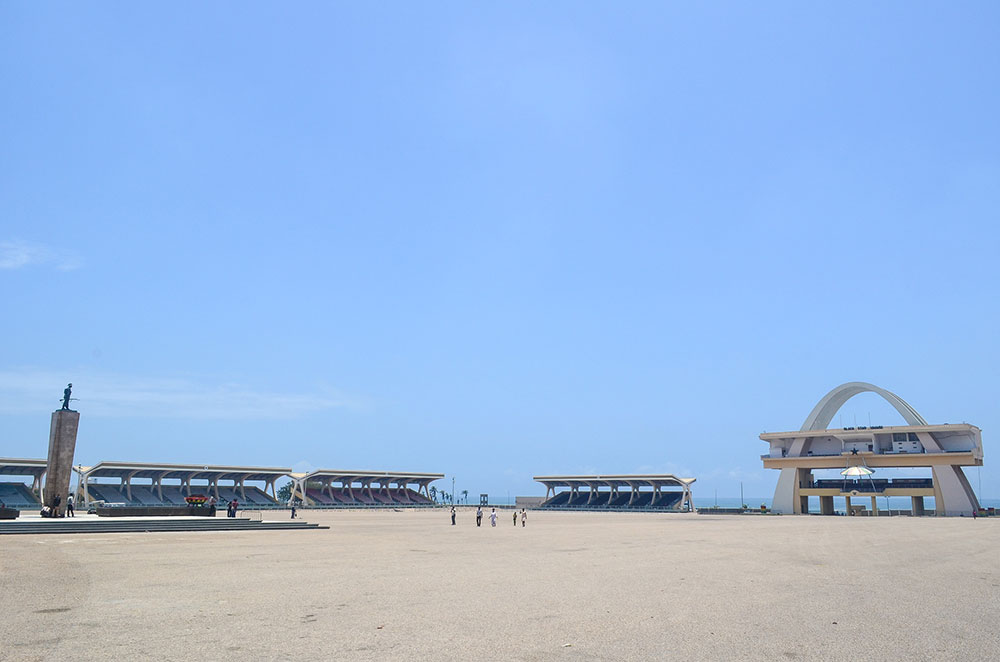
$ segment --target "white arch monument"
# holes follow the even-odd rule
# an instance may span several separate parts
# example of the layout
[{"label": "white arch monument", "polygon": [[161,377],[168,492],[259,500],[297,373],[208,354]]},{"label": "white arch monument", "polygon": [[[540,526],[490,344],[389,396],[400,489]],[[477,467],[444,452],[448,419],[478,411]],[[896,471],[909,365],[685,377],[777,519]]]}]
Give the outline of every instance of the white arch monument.
[{"label": "white arch monument", "polygon": [[[773,508],[775,512],[793,514],[808,512],[808,496],[818,496],[823,514],[833,514],[833,497],[845,497],[848,512],[856,512],[852,499],[871,500],[871,514],[878,514],[877,496],[910,496],[914,514],[923,514],[923,497],[934,496],[936,515],[970,515],[980,506],[961,466],[982,466],[983,456],[980,429],[970,424],[931,425],[907,402],[892,392],[866,382],[849,382],[834,388],[819,401],[798,431],[760,434],[760,438],[770,445],[769,453],[761,457],[765,467],[781,470],[774,496]],[[907,425],[890,427],[868,426],[828,429],[831,419],[849,399],[863,392],[872,392],[881,396],[900,413]],[[908,478],[859,481],[839,480],[815,480],[812,471],[820,469],[844,469],[859,465],[871,468],[930,467],[932,478]]]}]

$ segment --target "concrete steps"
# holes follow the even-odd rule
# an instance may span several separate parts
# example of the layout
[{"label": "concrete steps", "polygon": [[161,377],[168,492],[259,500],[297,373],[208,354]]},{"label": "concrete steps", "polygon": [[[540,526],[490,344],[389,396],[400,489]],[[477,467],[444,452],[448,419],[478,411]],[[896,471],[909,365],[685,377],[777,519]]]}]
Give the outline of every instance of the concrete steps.
[{"label": "concrete steps", "polygon": [[0,522],[0,535],[9,534],[62,534],[170,532],[215,531],[277,531],[310,529],[314,530],[330,528],[302,521],[274,522],[263,522],[237,518],[173,519],[158,519],[129,520],[113,519],[92,519],[77,521],[62,519],[56,520],[6,521]]}]

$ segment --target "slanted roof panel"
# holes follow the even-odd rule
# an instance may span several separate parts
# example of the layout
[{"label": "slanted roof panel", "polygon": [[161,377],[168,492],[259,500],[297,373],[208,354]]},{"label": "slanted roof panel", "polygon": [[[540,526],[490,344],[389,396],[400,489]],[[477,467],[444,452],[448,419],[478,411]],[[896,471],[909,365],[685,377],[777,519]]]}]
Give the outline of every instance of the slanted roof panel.
[{"label": "slanted roof panel", "polygon": [[433,473],[379,471],[358,471],[327,469],[320,469],[309,473],[305,476],[305,480],[330,479],[337,481],[365,481],[370,480],[403,481],[417,483],[430,482],[444,478],[444,474]]},{"label": "slanted roof panel", "polygon": [[23,458],[0,458],[0,475],[22,475],[39,476],[44,474],[47,468],[47,461],[43,459]]},{"label": "slanted roof panel", "polygon": [[275,478],[291,474],[291,468],[275,467],[254,467],[223,465],[194,465],[141,463],[133,462],[103,461],[91,468],[86,474],[93,478],[122,478],[130,475],[135,478],[164,478],[201,480],[234,480],[269,481]]},{"label": "slanted roof panel", "polygon": [[599,475],[535,476],[534,480],[550,486],[593,485],[620,486],[628,484],[633,485],[661,486],[665,485],[684,486],[695,482],[696,478],[683,478],[668,474],[657,475],[649,474],[638,474],[634,475]]}]

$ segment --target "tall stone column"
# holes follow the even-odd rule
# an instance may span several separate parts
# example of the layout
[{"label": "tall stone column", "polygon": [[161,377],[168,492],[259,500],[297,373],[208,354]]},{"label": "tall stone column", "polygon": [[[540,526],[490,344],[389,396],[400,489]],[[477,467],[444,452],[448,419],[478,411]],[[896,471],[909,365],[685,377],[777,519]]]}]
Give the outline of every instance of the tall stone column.
[{"label": "tall stone column", "polygon": [[[50,436],[43,503],[57,511],[57,516],[61,516],[65,511],[71,478],[80,412],[61,408],[52,414],[50,426]],[[59,507],[55,507],[56,496],[59,496]]]}]

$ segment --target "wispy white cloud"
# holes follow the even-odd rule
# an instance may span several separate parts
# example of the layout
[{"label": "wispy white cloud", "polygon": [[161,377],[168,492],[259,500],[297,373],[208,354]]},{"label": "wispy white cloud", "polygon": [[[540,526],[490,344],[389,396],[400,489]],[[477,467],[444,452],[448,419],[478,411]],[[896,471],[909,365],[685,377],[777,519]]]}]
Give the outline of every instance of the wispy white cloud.
[{"label": "wispy white cloud", "polygon": [[13,270],[31,266],[50,266],[63,271],[67,271],[79,268],[82,264],[79,256],[70,252],[56,249],[40,244],[18,240],[5,240],[0,242],[0,270]]},{"label": "wispy white cloud", "polygon": [[331,390],[293,393],[262,390],[235,383],[217,383],[189,378],[140,378],[132,375],[94,374],[78,370],[62,372],[24,368],[0,371],[0,413],[17,414],[50,411],[58,407],[62,390],[69,378],[74,380],[74,396],[81,398],[73,405],[88,415],[110,417],[139,417],[206,419],[289,419],[316,412],[341,408],[361,408],[364,404]]}]

